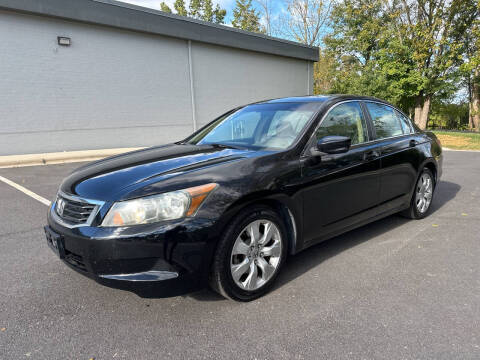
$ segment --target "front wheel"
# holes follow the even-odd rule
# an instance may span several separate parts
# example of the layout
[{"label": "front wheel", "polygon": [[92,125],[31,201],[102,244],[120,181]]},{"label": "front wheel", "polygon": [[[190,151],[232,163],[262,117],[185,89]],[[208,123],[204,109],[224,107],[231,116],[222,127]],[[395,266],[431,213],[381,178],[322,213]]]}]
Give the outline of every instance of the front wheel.
[{"label": "front wheel", "polygon": [[407,217],[413,219],[420,219],[424,218],[427,214],[430,208],[432,202],[435,185],[434,177],[432,173],[428,168],[424,168],[417,181],[409,209],[406,210],[401,214]]},{"label": "front wheel", "polygon": [[210,278],[211,287],[220,294],[228,298],[239,301],[250,301],[264,295],[272,286],[285,260],[287,251],[287,243],[286,230],[282,220],[275,211],[268,207],[259,205],[244,210],[227,227],[217,247]]}]

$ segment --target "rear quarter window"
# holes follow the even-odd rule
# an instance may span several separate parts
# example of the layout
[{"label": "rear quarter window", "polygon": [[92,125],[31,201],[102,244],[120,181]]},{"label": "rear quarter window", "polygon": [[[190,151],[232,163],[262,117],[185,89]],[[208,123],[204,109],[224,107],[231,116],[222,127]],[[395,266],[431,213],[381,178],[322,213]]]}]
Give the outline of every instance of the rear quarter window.
[{"label": "rear quarter window", "polygon": [[410,134],[414,132],[415,132],[414,128],[410,119],[401,113],[397,111],[396,110],[396,114],[401,124],[404,134]]}]

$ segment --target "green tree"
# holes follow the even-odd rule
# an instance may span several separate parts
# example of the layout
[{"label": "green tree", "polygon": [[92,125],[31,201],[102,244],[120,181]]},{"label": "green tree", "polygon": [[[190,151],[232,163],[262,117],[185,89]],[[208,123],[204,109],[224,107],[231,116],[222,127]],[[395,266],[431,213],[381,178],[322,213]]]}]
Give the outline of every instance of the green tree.
[{"label": "green tree", "polygon": [[244,30],[254,32],[260,32],[261,30],[260,17],[256,10],[253,8],[251,0],[236,0],[236,5],[233,11],[233,15],[232,26]]},{"label": "green tree", "polygon": [[172,13],[172,11],[168,5],[164,2],[161,2],[160,5],[160,10],[167,13]]},{"label": "green tree", "polygon": [[226,10],[221,8],[219,5],[220,4],[216,4],[214,11],[214,22],[218,24],[223,24],[226,16]]},{"label": "green tree", "polygon": [[431,122],[430,127],[434,129],[466,129],[468,126],[468,103],[453,104],[455,103],[445,103],[441,102],[437,104],[434,102],[431,113],[430,120]]},{"label": "green tree", "polygon": [[174,8],[177,14],[181,16],[188,16],[188,14],[184,0],[176,0],[174,4]]},{"label": "green tree", "polygon": [[336,79],[337,71],[336,71],[338,64],[335,60],[327,51],[320,49],[319,54],[319,61],[314,64],[314,94],[325,94],[331,92],[334,86],[334,83]]},{"label": "green tree", "polygon": [[332,34],[324,38],[327,50],[335,59],[338,65],[332,90],[337,90],[377,96],[389,100],[414,115],[416,124],[423,129],[426,127],[434,96],[438,100],[450,97],[457,89],[458,58],[461,54],[460,42],[451,37],[462,27],[471,28],[463,21],[467,18],[461,14],[468,13],[467,4],[469,0],[452,0],[447,2],[434,0],[375,0],[367,2],[360,0],[344,0],[336,5],[332,13]]},{"label": "green tree", "polygon": [[[467,69],[470,68],[472,76],[472,81],[470,103],[470,112],[469,116],[472,120],[472,125],[478,133],[480,130],[480,20],[477,19],[474,28],[472,32],[474,40],[474,45],[475,51],[470,59]],[[480,9],[480,2],[479,7]]]},{"label": "green tree", "polygon": [[213,8],[213,4],[212,0],[204,0],[202,20],[210,22],[215,22],[215,13]]},{"label": "green tree", "polygon": [[333,32],[325,37],[328,47],[334,51],[338,52],[339,56],[347,56],[352,57],[362,65],[366,65],[373,57],[379,49],[379,43],[390,19],[388,14],[384,8],[385,0],[374,0],[367,2],[360,0],[346,0],[339,3],[333,8],[330,19],[333,28]]},{"label": "green tree", "polygon": [[[390,34],[392,30],[388,24],[391,22],[391,17],[385,6],[385,0],[373,0],[369,2],[358,0],[347,0],[335,5],[331,15],[332,33],[324,37],[325,49],[323,53],[326,60],[333,63],[332,77],[336,80],[332,82],[330,92],[360,94],[371,95],[384,98],[398,104],[404,102],[394,87],[400,85],[397,78],[409,71],[409,62],[399,58],[397,67],[389,66],[391,56],[388,52],[382,51],[387,44],[396,38]],[[388,67],[382,70],[382,64]]]},{"label": "green tree", "polygon": [[196,19],[201,19],[203,14],[203,0],[191,0],[189,6],[189,16]]},{"label": "green tree", "polygon": [[196,19],[219,24],[223,24],[226,14],[226,10],[220,8],[220,7],[217,3],[214,8],[212,0],[191,0],[190,3],[188,16]]},{"label": "green tree", "polygon": [[[176,14],[183,16],[187,16],[196,19],[220,24],[224,24],[224,19],[226,15],[226,10],[219,8],[221,7],[217,4],[214,8],[212,0],[191,0],[189,6],[188,11],[184,0],[175,0],[174,7]],[[163,2],[161,6],[163,12]]]},{"label": "green tree", "polygon": [[467,97],[469,113],[469,128],[480,132],[480,1],[474,0],[466,0],[466,6],[462,8],[463,12],[460,17],[461,23],[456,32],[452,37],[452,41],[460,41],[462,45],[462,55],[459,59],[460,63],[459,69],[460,73],[463,78],[463,82],[467,90]]},{"label": "green tree", "polygon": [[420,80],[417,84],[417,93],[415,97],[415,122],[421,129],[425,129],[427,125],[431,104],[433,97],[445,90],[445,86],[449,86],[448,80],[456,69],[456,61],[461,51],[461,44],[457,41],[452,42],[452,33],[456,33],[458,25],[462,26],[461,19],[462,8],[466,6],[467,1],[461,0],[442,1],[432,0],[403,0],[401,4],[394,9],[398,14],[398,29],[399,39],[409,47],[412,61],[415,69],[414,75]]}]

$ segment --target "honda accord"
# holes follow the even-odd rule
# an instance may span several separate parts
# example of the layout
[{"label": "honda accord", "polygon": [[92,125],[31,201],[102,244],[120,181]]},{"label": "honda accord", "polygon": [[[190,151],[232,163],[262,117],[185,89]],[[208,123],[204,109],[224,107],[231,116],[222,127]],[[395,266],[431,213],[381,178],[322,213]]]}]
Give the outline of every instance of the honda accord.
[{"label": "honda accord", "polygon": [[404,113],[387,102],[373,98],[353,96],[310,96],[285,98],[259,102],[234,109],[212,121],[182,141],[132,152],[94,162],[78,168],[64,180],[48,213],[48,225],[45,229],[48,244],[67,265],[103,284],[142,293],[147,289],[163,294],[188,292],[208,285],[224,297],[240,301],[254,300],[271,289],[287,258],[315,244],[368,223],[396,213],[415,219],[421,219],[429,213],[435,188],[442,173],[442,151],[440,143],[432,133],[420,131]]}]

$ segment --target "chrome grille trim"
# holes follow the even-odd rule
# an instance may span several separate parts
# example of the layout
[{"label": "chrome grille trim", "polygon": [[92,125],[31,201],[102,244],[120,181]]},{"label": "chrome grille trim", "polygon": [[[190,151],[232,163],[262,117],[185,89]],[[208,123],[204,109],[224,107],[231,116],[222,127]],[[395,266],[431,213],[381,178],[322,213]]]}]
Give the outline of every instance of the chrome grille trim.
[{"label": "chrome grille trim", "polygon": [[[51,208],[51,213],[55,221],[68,228],[73,228],[89,226],[92,224],[100,209],[104,205],[103,201],[88,199],[73,195],[66,194],[61,191],[59,191],[56,199]],[[57,204],[60,198],[65,201],[65,207],[63,215],[59,215],[57,212]]]}]

